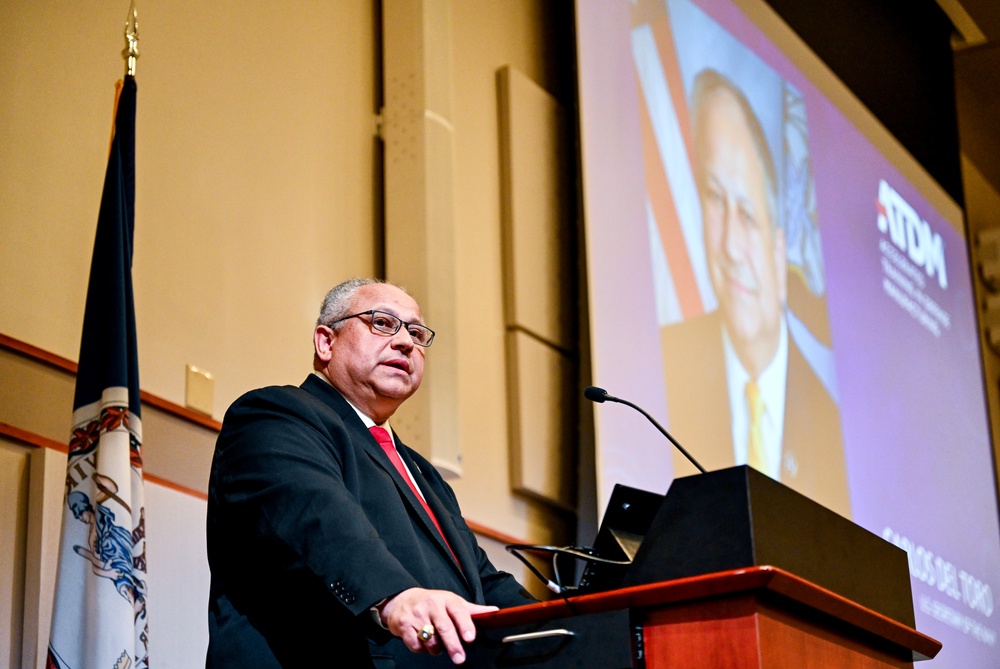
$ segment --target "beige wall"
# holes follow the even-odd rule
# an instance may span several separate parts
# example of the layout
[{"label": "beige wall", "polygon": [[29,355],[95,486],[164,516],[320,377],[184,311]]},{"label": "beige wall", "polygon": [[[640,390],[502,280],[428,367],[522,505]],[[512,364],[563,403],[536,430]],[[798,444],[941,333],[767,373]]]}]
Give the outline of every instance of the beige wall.
[{"label": "beige wall", "polygon": [[[133,272],[142,388],[183,406],[186,363],[210,371],[216,380],[213,416],[220,421],[227,405],[245,390],[273,383],[298,383],[310,371],[312,322],[323,293],[337,281],[380,268],[380,191],[374,118],[378,82],[376,0],[177,0],[139,3],[140,53],[138,68],[136,227]],[[7,0],[0,5],[0,307],[0,332],[71,360],[77,359],[88,272],[108,147],[114,82],[122,76],[123,25],[129,4],[92,0],[61,2]],[[512,496],[509,489],[500,246],[500,197],[496,70],[509,63],[546,86],[544,0],[461,0],[453,3],[457,275],[459,381],[459,427],[465,461],[463,478],[453,482],[469,519],[524,540],[549,542],[565,523],[541,505]],[[21,427],[66,442],[71,408],[67,406],[17,419]],[[146,445],[158,456],[146,462],[149,473],[168,478],[188,464],[165,461],[170,445]],[[206,459],[196,459],[200,471],[185,471],[181,484],[199,490],[207,481]],[[12,403],[25,391],[8,376],[0,384]],[[53,424],[52,414],[65,415],[65,429]]]},{"label": "beige wall", "polygon": [[30,468],[30,449],[12,442],[0,436],[0,556],[13,556],[13,560],[6,559],[0,562],[0,665],[11,666],[20,662],[23,630],[23,610],[25,595],[23,565],[27,550],[27,532],[28,512],[27,505]]},{"label": "beige wall", "polygon": [[[215,418],[244,390],[270,383],[298,383],[309,370],[311,327],[320,298],[332,284],[351,275],[372,273],[377,266],[375,141],[374,136],[376,14],[371,1],[216,2],[141,3],[134,276],[142,388],[181,405],[184,401],[184,367],[190,362],[216,376]],[[0,169],[0,332],[75,361],[107,148],[114,81],[122,76],[122,28],[128,3],[86,2],[46,4],[15,0],[0,10],[3,64],[0,68],[0,145],[5,147]],[[457,310],[477,317],[458,321],[461,373],[463,442],[486,442],[467,454],[468,492],[483,490],[482,520],[519,535],[529,530],[524,506],[513,500],[496,508],[496,497],[505,497],[506,445],[495,69],[509,62],[538,79],[544,76],[544,40],[538,2],[483,2],[454,3],[457,210],[460,287]],[[490,471],[486,488],[474,482]]]},{"label": "beige wall", "polygon": [[459,397],[460,440],[464,447],[465,477],[452,483],[467,515],[491,527],[501,527],[511,534],[549,542],[560,521],[541,506],[509,494],[508,441],[501,244],[501,190],[497,86],[497,69],[510,64],[545,86],[546,26],[539,7],[545,3],[472,1],[453,1],[455,140],[456,163],[455,200],[457,280]]},{"label": "beige wall", "polygon": [[[216,416],[242,391],[267,383],[299,381],[309,369],[310,329],[324,290],[342,277],[374,270],[373,134],[375,30],[372,2],[266,2],[177,0],[169,3],[140,3],[140,57],[138,65],[136,232],[134,275],[142,387],[182,405],[186,362],[216,374]],[[110,126],[114,81],[122,76],[122,28],[128,4],[97,1],[46,4],[16,0],[0,9],[3,61],[0,71],[0,143],[5,149],[0,165],[0,291],[0,331],[75,360]]]}]

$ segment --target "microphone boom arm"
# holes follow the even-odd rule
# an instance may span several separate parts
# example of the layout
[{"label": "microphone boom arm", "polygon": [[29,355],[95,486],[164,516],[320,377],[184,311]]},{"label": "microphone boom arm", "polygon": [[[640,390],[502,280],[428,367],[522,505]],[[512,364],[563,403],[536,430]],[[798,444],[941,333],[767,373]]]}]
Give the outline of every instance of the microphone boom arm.
[{"label": "microphone boom arm", "polygon": [[649,420],[701,473],[706,473],[705,468],[664,428],[648,413],[645,410],[631,402],[616,397],[608,396],[608,400],[621,403],[631,407],[637,410]]},{"label": "microphone boom arm", "polygon": [[606,401],[610,401],[623,404],[635,409],[648,419],[701,473],[706,473],[705,468],[679,443],[670,434],[666,429],[647,412],[642,408],[632,402],[616,397],[610,395],[603,389],[595,386],[591,386],[585,389],[585,397],[590,400],[599,403]]}]

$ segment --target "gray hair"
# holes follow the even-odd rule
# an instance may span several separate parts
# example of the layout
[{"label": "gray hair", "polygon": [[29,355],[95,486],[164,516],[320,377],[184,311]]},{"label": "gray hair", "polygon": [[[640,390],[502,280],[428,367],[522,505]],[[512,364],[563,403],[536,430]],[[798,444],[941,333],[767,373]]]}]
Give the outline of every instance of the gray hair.
[{"label": "gray hair", "polygon": [[411,295],[403,286],[382,279],[362,277],[356,277],[341,283],[330,290],[325,297],[322,303],[316,325],[325,325],[337,330],[343,327],[343,323],[331,324],[350,315],[350,311],[354,308],[354,296],[361,287],[369,285],[388,285],[399,289],[408,295]]},{"label": "gray hair", "polygon": [[[757,156],[765,176],[766,187],[765,197],[772,228],[781,228],[781,218],[778,203],[778,190],[776,170],[770,147],[760,122],[744,93],[729,79],[717,71],[709,68],[702,71],[696,76],[691,95],[691,104],[693,148],[696,159],[700,163],[700,153],[702,149],[703,111],[707,99],[715,92],[724,91],[731,95],[737,103],[742,113],[756,151]],[[696,182],[701,186],[702,176],[699,169],[696,174]]]},{"label": "gray hair", "polygon": [[322,302],[316,325],[326,325],[334,329],[340,329],[344,323],[331,324],[350,315],[350,311],[353,307],[355,294],[362,286],[388,283],[380,279],[361,277],[355,277],[339,284],[329,291]]}]

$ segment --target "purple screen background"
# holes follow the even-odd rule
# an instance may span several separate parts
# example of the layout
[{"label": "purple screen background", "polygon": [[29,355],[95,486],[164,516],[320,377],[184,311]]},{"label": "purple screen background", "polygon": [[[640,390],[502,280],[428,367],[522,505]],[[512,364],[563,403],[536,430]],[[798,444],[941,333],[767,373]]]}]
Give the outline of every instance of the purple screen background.
[{"label": "purple screen background", "polygon": [[[1000,588],[1000,526],[971,275],[960,213],[937,211],[930,201],[942,202],[940,193],[925,197],[903,174],[903,170],[884,155],[759,28],[726,0],[695,2],[711,19],[803,95],[807,107],[809,141],[825,267],[826,295],[853,521],[909,551],[917,629],[943,642],[944,650],[927,666],[984,669],[1000,666],[993,596]],[[647,222],[631,187],[606,196],[620,198],[626,189],[630,197],[608,214],[595,205],[615,181],[593,177],[590,161],[617,161],[617,174],[642,180],[642,166],[637,164],[638,124],[632,99],[615,127],[621,146],[609,147],[607,140],[588,140],[610,116],[588,115],[588,100],[599,98],[600,78],[588,83],[587,30],[581,30],[581,97],[590,284],[602,290],[591,298],[595,383],[644,403],[662,419],[663,377],[654,364],[659,359],[653,322],[636,337],[614,326],[624,308],[634,314],[650,311],[652,276],[640,253],[619,253],[622,243],[644,239]],[[893,244],[878,226],[879,185],[884,179],[942,239],[949,285],[943,290],[935,277],[927,277],[923,292],[947,313],[951,322],[936,337],[885,291],[884,249]],[[643,425],[602,408],[598,414],[598,478],[603,497],[616,482],[663,491],[648,469],[662,471],[662,447],[636,443]],[[627,15],[617,10],[603,19],[592,13],[579,19],[583,24],[628,33]],[[590,47],[597,50],[626,44],[619,33]],[[614,86],[635,73],[618,71]],[[581,2],[577,13],[593,12]],[[657,466],[642,470],[654,458]]]}]

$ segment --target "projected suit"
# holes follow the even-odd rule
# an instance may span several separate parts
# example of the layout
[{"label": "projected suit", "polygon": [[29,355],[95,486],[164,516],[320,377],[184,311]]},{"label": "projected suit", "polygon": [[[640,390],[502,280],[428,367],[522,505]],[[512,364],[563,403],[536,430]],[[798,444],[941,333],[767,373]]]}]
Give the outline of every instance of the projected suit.
[{"label": "projected suit", "polygon": [[[661,329],[667,387],[669,430],[709,470],[733,466],[735,461],[722,335],[723,321],[717,310],[706,316]],[[840,423],[838,409],[794,341],[789,336],[787,378],[780,479],[783,483],[843,515],[850,517],[850,506]],[[704,351],[704,355],[696,355],[695,351]]]}]

